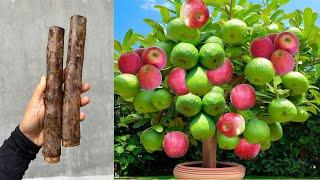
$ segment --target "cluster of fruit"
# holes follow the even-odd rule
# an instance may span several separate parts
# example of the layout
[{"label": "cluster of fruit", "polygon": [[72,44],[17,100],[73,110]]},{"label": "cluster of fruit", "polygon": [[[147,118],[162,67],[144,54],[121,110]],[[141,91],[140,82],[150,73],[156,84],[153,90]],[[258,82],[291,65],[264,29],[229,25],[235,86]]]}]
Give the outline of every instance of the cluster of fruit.
[{"label": "cluster of fruit", "polygon": [[[152,113],[167,109],[174,103],[176,111],[185,117],[190,119],[189,132],[197,140],[204,141],[216,134],[219,148],[227,150],[233,150],[240,159],[251,159],[257,156],[261,149],[266,151],[270,146],[270,141],[275,141],[280,139],[282,135],[282,128],[280,123],[291,121],[305,121],[308,117],[308,113],[301,107],[296,107],[292,102],[285,98],[276,98],[269,104],[268,111],[270,115],[268,120],[264,117],[245,119],[240,113],[256,106],[256,88],[271,82],[277,74],[282,77],[282,86],[290,91],[290,96],[296,96],[305,93],[309,86],[308,80],[300,73],[293,70],[295,62],[293,57],[299,50],[299,40],[293,33],[284,32],[254,39],[251,44],[250,51],[254,59],[249,58],[245,67],[244,74],[247,81],[236,84],[229,92],[220,87],[232,81],[234,76],[233,53],[230,49],[240,47],[248,33],[248,28],[245,22],[238,19],[232,19],[224,23],[218,36],[211,36],[205,39],[201,39],[199,30],[208,20],[208,10],[202,0],[186,0],[181,9],[181,18],[172,19],[167,25],[166,35],[174,44],[173,48],[169,50],[155,46],[137,49],[136,51],[123,54],[119,57],[118,66],[121,74],[115,77],[115,92],[125,99],[132,99],[136,111],[142,113]],[[169,157],[176,158],[184,156],[188,152],[189,142],[188,137],[185,133],[177,131],[167,132],[165,136],[162,132],[158,132],[153,128],[147,128],[140,136],[144,148],[149,152],[164,150]],[[168,75],[162,78],[161,70],[165,67],[170,70]]]}]

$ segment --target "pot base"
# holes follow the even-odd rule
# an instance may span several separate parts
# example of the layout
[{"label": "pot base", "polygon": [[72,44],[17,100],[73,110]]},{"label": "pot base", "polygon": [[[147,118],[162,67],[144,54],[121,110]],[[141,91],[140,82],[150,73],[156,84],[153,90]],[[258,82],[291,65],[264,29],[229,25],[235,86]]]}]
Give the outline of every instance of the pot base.
[{"label": "pot base", "polygon": [[245,175],[245,167],[239,164],[227,162],[217,162],[217,164],[218,168],[202,168],[202,161],[194,161],[192,162],[187,162],[176,165],[174,169],[174,176],[178,179],[182,180],[187,179],[197,179],[201,180],[208,179],[243,179]]}]

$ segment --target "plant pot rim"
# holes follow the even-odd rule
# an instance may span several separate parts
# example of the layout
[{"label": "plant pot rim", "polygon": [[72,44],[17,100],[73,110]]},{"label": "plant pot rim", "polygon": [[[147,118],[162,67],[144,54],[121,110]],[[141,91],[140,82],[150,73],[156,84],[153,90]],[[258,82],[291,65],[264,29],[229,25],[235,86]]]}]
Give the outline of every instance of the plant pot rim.
[{"label": "plant pot rim", "polygon": [[222,162],[218,161],[217,164],[221,164],[229,167],[213,168],[193,167],[189,165],[197,165],[202,164],[202,161],[193,161],[191,162],[187,162],[181,163],[176,165],[175,170],[178,170],[182,168],[185,170],[183,171],[199,171],[211,173],[214,172],[220,173],[221,171],[222,175],[226,170],[228,172],[233,171],[237,172],[241,171],[245,172],[245,170],[246,170],[244,166],[240,164],[228,162]]}]

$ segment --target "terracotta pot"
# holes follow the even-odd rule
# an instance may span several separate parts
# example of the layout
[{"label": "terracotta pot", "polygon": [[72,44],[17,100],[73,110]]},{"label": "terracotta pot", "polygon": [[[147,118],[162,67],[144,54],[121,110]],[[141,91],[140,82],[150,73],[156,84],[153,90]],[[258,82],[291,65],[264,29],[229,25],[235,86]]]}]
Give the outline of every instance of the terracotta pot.
[{"label": "terracotta pot", "polygon": [[202,168],[202,161],[195,161],[193,162],[187,162],[176,165],[174,169],[174,175],[176,178],[181,180],[186,179],[204,180],[211,179],[243,179],[245,175],[245,167],[239,164],[226,162],[217,162],[217,168]]}]

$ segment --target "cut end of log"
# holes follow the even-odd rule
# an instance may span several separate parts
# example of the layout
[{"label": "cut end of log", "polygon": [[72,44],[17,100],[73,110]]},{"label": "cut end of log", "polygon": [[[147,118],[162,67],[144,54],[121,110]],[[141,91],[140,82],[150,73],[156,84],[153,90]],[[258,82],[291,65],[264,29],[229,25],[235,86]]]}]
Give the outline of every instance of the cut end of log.
[{"label": "cut end of log", "polygon": [[87,22],[87,21],[86,17],[79,15],[73,15],[71,18],[71,22],[73,19],[77,19],[82,21]]},{"label": "cut end of log", "polygon": [[56,163],[60,162],[60,157],[44,157],[44,160],[48,163]]},{"label": "cut end of log", "polygon": [[63,31],[64,33],[64,28],[57,26],[52,26],[48,29],[50,30]]},{"label": "cut end of log", "polygon": [[80,144],[80,140],[62,140],[62,146],[66,147],[70,147],[79,146]]}]

